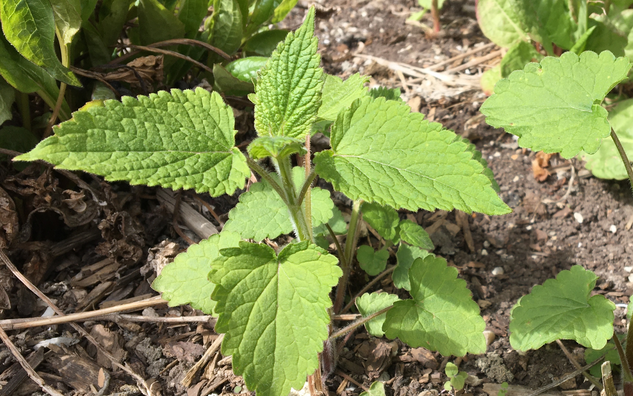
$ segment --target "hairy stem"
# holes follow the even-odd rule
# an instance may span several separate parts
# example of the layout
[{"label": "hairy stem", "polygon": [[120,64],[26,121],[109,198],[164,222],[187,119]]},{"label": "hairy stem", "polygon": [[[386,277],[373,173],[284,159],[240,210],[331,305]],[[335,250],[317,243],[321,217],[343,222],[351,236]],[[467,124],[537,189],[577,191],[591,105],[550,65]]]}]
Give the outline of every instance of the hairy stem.
[{"label": "hairy stem", "polygon": [[306,175],[306,179],[304,184],[297,199],[299,204],[302,204],[304,199],[308,200],[307,199],[307,195],[310,190],[311,185],[317,176],[313,169],[310,173]]},{"label": "hairy stem", "polygon": [[361,199],[354,202],[345,245],[345,249],[343,253],[345,259],[341,260],[343,275],[339,280],[336,293],[334,305],[334,312],[339,314],[343,305],[346,288],[353,258],[353,254],[357,241],[358,226],[361,219],[360,212],[360,207],[363,202]]},{"label": "hairy stem", "polygon": [[259,165],[256,161],[249,157],[245,156],[247,161],[248,167],[259,175],[270,184],[273,189],[277,192],[286,205],[289,205],[284,191],[280,185],[272,178],[264,168]]},{"label": "hairy stem", "polygon": [[622,160],[626,169],[630,183],[633,190],[633,170],[631,164],[625,151],[614,130],[611,128],[611,137],[614,142]]},{"label": "hairy stem", "polygon": [[295,186],[292,177],[292,167],[289,158],[283,158],[275,161],[278,172],[282,181],[282,187],[286,195],[289,212],[298,241],[313,241],[312,230],[307,221],[306,216],[301,204],[298,201]]},{"label": "hairy stem", "polygon": [[306,183],[305,183],[300,192],[297,202],[300,206],[305,197],[304,213],[308,228],[311,232],[310,231],[311,238],[313,238],[312,233],[313,226],[312,228],[311,193],[311,185],[313,178],[308,184],[308,180],[312,174],[311,169],[311,147],[310,149],[311,137],[309,133],[306,136],[306,140],[305,144],[306,152],[304,162]]},{"label": "hairy stem", "polygon": [[337,331],[330,335],[328,339],[331,340],[347,334],[348,333],[370,321],[378,316],[383,314],[393,308],[393,305],[382,309],[349,325],[342,329]]},{"label": "hairy stem", "polygon": [[330,235],[333,239],[336,246],[340,261],[342,266],[346,268],[347,264],[345,260],[345,256],[340,253],[344,251],[343,250],[334,232],[328,223],[324,223]]}]

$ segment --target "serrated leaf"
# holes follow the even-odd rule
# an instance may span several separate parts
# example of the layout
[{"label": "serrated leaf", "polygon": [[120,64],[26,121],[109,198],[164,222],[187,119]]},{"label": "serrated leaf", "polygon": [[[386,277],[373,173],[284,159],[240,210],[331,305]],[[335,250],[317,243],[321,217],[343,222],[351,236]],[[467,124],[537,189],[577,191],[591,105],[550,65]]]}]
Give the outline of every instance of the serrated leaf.
[{"label": "serrated leaf", "polygon": [[176,17],[172,11],[167,8],[157,0],[139,0],[139,5],[137,8],[139,27],[139,36],[141,44],[146,45],[171,39],[175,39],[184,37],[185,31],[185,25]]},{"label": "serrated leaf", "polygon": [[560,58],[548,57],[542,60],[540,64],[530,63],[523,70],[512,73],[509,77],[498,82],[495,87],[495,92],[482,106],[480,111],[487,116],[486,122],[497,128],[503,128],[509,133],[519,136],[519,145],[537,151],[544,151],[548,153],[559,152],[563,158],[573,157],[582,150],[592,154],[598,149],[601,139],[609,136],[611,128],[607,120],[607,112],[600,104],[608,92],[625,78],[631,66],[627,58],[616,58],[609,52],[604,52],[599,55],[586,51],[579,56],[570,52],[563,54]]},{"label": "serrated leaf", "polygon": [[185,28],[185,36],[193,38],[198,31],[202,23],[202,22],[208,11],[209,1],[207,0],[182,0],[178,13],[178,18],[183,24]]},{"label": "serrated leaf", "polygon": [[363,215],[363,220],[365,221],[380,235],[387,240],[397,243],[398,233],[398,227],[400,220],[398,213],[396,210],[389,206],[385,206],[375,203],[364,202],[361,206],[361,212]]},{"label": "serrated leaf", "polygon": [[357,259],[361,267],[369,276],[375,276],[384,271],[389,257],[389,253],[385,248],[375,252],[372,247],[365,245],[361,245],[357,251]]},{"label": "serrated leaf", "polygon": [[271,247],[241,242],[239,248],[223,249],[221,257],[212,263],[214,269],[210,279],[217,284],[212,297],[217,302],[216,309],[219,315],[215,330],[225,334],[221,352],[226,356],[231,355],[235,374],[242,375],[249,390],[255,390],[259,396],[286,396],[291,388],[302,389],[307,377],[318,368],[318,353],[323,350],[323,343],[327,338],[330,319],[326,309],[332,305],[329,294],[342,274],[336,258],[317,246],[304,242],[289,245],[277,255]]},{"label": "serrated leaf", "polygon": [[[356,306],[363,317],[369,316],[377,312],[394,304],[395,302],[400,300],[397,295],[386,293],[381,293],[375,292],[373,293],[366,293],[356,299]],[[386,318],[386,313],[378,316],[370,321],[365,323],[365,327],[368,333],[376,337],[381,337],[385,334],[382,328]]]},{"label": "serrated leaf", "polygon": [[44,140],[33,151],[15,158],[19,161],[31,161],[39,159],[52,163],[61,169],[82,170],[104,176],[110,181],[125,180],[133,184],[158,185],[174,189],[194,189],[199,192],[208,192],[213,196],[232,194],[238,188],[242,188],[250,172],[243,155],[235,146],[233,110],[223,102],[221,96],[215,92],[211,93],[200,88],[195,91],[172,90],[170,94],[165,91],[137,98],[123,97],[123,102],[107,101],[103,105],[74,113],[73,119],[55,127],[55,135]]},{"label": "serrated leaf", "polygon": [[407,290],[411,290],[411,284],[409,278],[409,270],[414,261],[419,258],[424,258],[430,255],[434,257],[432,253],[414,246],[411,246],[401,243],[396,254],[397,264],[392,275],[392,277],[395,287]]},{"label": "serrated leaf", "polygon": [[322,103],[318,110],[317,118],[325,120],[335,121],[339,113],[348,107],[357,99],[367,96],[368,90],[366,85],[369,81],[369,78],[356,73],[343,81],[339,76],[327,75],[323,85],[322,98]]},{"label": "serrated leaf", "polygon": [[383,382],[378,381],[374,381],[371,385],[368,391],[363,392],[358,396],[384,396],[386,395]]},{"label": "serrated leaf", "polygon": [[369,96],[376,98],[382,97],[387,100],[391,100],[402,101],[400,88],[394,88],[390,89],[385,87],[379,86],[381,87],[372,88],[369,92]]},{"label": "serrated leaf", "polygon": [[486,324],[479,314],[479,307],[473,300],[464,280],[457,278],[458,272],[456,268],[447,266],[446,260],[438,257],[428,256],[423,259],[419,258],[415,260],[409,271],[411,287],[410,293],[413,299],[395,302],[393,308],[387,312],[387,316],[383,329],[388,338],[397,338],[412,347],[422,347],[439,352],[445,356],[453,355],[462,356],[468,353],[478,354],[486,351],[486,343],[483,333]]},{"label": "serrated leaf", "polygon": [[603,347],[613,334],[614,304],[601,295],[590,296],[591,292],[595,286],[597,275],[576,265],[569,270],[562,270],[555,279],[549,279],[542,285],[535,286],[530,293],[522,298],[513,309],[511,313],[510,332],[510,342],[514,349],[525,351],[539,348],[545,344],[560,339],[572,339],[584,346],[599,349]]},{"label": "serrated leaf", "polygon": [[153,289],[162,293],[162,298],[169,301],[168,306],[175,306],[187,304],[210,315],[214,314],[215,301],[210,299],[215,286],[208,278],[211,267],[211,262],[220,256],[219,250],[239,246],[240,236],[229,231],[223,231],[222,233],[214,235],[209,238],[189,247],[187,251],[176,256],[173,262],[164,267],[162,271],[152,284]]},{"label": "serrated leaf", "polygon": [[253,159],[257,160],[268,157],[273,157],[277,159],[287,158],[289,155],[298,153],[303,155],[306,152],[303,141],[285,136],[262,136],[255,139],[247,148],[249,154]]},{"label": "serrated leaf", "polygon": [[[585,167],[591,171],[594,176],[604,179],[610,179],[623,180],[628,178],[628,174],[613,140],[609,138],[603,140],[597,152],[593,154],[584,154],[583,158],[586,162]],[[609,113],[608,117],[610,125],[616,133],[618,138],[624,149],[628,154],[630,158],[633,154],[633,99],[629,99],[621,102]]]},{"label": "serrated leaf", "polygon": [[15,99],[15,91],[4,79],[0,77],[0,126],[4,121],[12,119],[12,113],[11,109]]},{"label": "serrated leaf", "polygon": [[288,34],[285,40],[278,45],[266,67],[261,70],[260,76],[255,85],[255,94],[251,99],[255,105],[255,126],[259,136],[287,136],[303,139],[310,131],[321,103],[321,93],[323,82],[323,72],[319,65],[320,57],[317,53],[317,39],[314,35],[314,7],[309,10],[303,25],[295,32]]},{"label": "serrated leaf", "polygon": [[2,29],[6,38],[15,48],[18,52],[28,60],[43,68],[53,77],[70,85],[82,86],[70,70],[63,66],[57,57],[54,44],[55,36],[55,18],[51,3],[47,0],[3,0],[0,4],[0,21],[2,21]]},{"label": "serrated leaf", "polygon": [[401,240],[414,246],[424,249],[429,250],[433,250],[434,246],[428,233],[419,225],[410,220],[404,220],[400,222],[398,229],[399,231],[399,236]]},{"label": "serrated leaf", "polygon": [[354,103],[351,108],[341,113],[331,129],[331,149],[315,154],[316,173],[334,185],[335,189],[355,200],[359,199],[416,211],[421,208],[428,210],[442,209],[447,210],[457,209],[470,213],[474,211],[490,214],[506,214],[511,210],[497,195],[482,163],[474,157],[472,148],[453,132],[445,129],[439,124],[426,122],[421,113],[412,113],[408,105],[395,101],[386,101],[382,98],[365,98]]},{"label": "serrated leaf", "polygon": [[[293,227],[287,207],[276,191],[265,181],[261,181],[252,185],[249,191],[241,194],[237,205],[229,213],[229,218],[223,229],[238,233],[245,239],[252,239],[260,241],[266,238],[272,239],[284,234],[292,233]],[[329,191],[314,187],[311,192],[312,196],[311,202],[313,227],[317,227],[332,218],[334,205],[330,197]],[[305,170],[296,166],[293,170],[293,180],[297,190],[301,188],[305,179]],[[271,174],[273,178],[279,182],[277,174]]]}]

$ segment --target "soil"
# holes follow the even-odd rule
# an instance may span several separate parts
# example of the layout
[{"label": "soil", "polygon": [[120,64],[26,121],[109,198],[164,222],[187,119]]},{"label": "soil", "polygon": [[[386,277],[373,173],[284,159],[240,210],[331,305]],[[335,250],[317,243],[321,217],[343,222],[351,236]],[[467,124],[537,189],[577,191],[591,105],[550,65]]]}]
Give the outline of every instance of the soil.
[{"label": "soil", "polygon": [[[600,277],[595,291],[616,303],[616,326],[623,331],[625,309],[633,288],[633,238],[630,231],[633,220],[633,198],[628,183],[592,178],[579,159],[567,160],[554,156],[544,161],[546,174],[537,181],[533,166],[538,154],[519,148],[513,136],[487,126],[477,111],[485,97],[473,77],[494,65],[500,57],[488,58],[458,72],[463,83],[446,85],[430,77],[415,78],[378,63],[375,58],[426,68],[489,43],[478,28],[473,1],[447,0],[441,13],[442,33],[431,38],[422,27],[404,23],[417,4],[410,0],[318,0],[317,34],[326,71],[344,78],[357,72],[371,76],[371,84],[403,88],[403,98],[416,110],[472,141],[487,160],[501,189],[500,196],[514,210],[510,215],[491,217],[477,213],[467,218],[474,245],[470,248],[455,212],[399,212],[434,232],[435,253],[459,269],[481,308],[490,341],[486,354],[458,359],[460,369],[469,373],[465,394],[484,394],[485,383],[507,383],[537,389],[575,370],[556,343],[523,354],[511,349],[508,339],[509,312],[518,299],[539,284],[576,264],[595,272]],[[77,186],[77,180],[35,165],[19,174],[7,161],[0,163],[0,184],[22,208],[20,230],[5,225],[14,223],[0,194],[0,237],[13,233],[16,239],[9,258],[67,313],[102,308],[104,303],[156,295],[149,287],[154,272],[143,265],[168,262],[189,243],[173,230],[173,215],[156,201],[156,189],[105,183],[100,178],[83,176],[90,189]],[[216,338],[213,319],[199,323],[135,323],[122,320],[83,322],[83,326],[115,356],[144,377],[153,380],[162,395],[248,394],[242,380],[231,373],[231,359],[217,354],[187,388],[180,383],[189,369],[197,362]],[[338,370],[326,382],[332,394],[355,395],[363,391],[354,381],[367,387],[376,379],[386,381],[387,395],[437,396],[446,380],[443,368],[450,359],[420,348],[410,348],[397,341],[371,338],[362,330],[349,339],[340,353]],[[13,341],[27,357],[38,341],[63,336],[72,341],[51,346],[38,370],[47,382],[69,395],[92,394],[104,384],[98,380],[104,368],[111,376],[104,394],[139,395],[135,380],[123,373],[68,325],[55,325],[10,332]],[[1,311],[4,319],[40,316],[46,306],[19,284],[5,267],[0,267],[0,285],[12,306]],[[147,307],[142,315],[153,317],[202,315],[189,307]],[[223,220],[237,200],[237,196],[214,199],[202,195]],[[480,52],[435,69],[441,73],[493,53],[499,48],[489,46]],[[10,379],[6,371],[14,362],[6,346],[0,346],[0,386]],[[87,266],[97,263],[112,269],[93,282],[82,283],[78,273],[88,277]],[[303,0],[282,24],[293,29],[300,24],[308,3]],[[211,213],[191,194],[182,194],[182,202],[192,206],[217,225]],[[359,268],[351,274],[351,293],[363,287],[367,278]],[[27,379],[14,395],[38,394],[39,388]],[[565,384],[565,389],[589,389],[581,374]],[[238,118],[241,141],[248,140],[248,113]],[[584,349],[572,342],[563,343],[582,365]],[[67,378],[81,366],[90,374],[71,382]],[[98,190],[104,206],[95,206],[89,189]],[[201,239],[185,227],[180,226],[188,239]],[[392,286],[387,278],[376,287],[389,291]],[[428,14],[421,22],[432,27]],[[347,201],[339,195],[337,205]]]}]

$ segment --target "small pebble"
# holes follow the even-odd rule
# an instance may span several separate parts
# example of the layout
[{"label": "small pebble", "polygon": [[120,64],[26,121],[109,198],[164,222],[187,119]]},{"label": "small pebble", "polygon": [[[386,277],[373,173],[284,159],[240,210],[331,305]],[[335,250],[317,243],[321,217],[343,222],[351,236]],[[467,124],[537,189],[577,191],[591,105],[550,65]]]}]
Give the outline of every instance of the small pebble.
[{"label": "small pebble", "polygon": [[582,214],[578,212],[575,212],[573,215],[577,222],[582,224],[584,220]]},{"label": "small pebble", "polygon": [[617,229],[618,228],[614,225],[611,225],[609,229],[609,231],[613,233],[614,234],[616,233]]},{"label": "small pebble", "polygon": [[633,283],[633,275],[629,275],[628,280],[629,282]]},{"label": "small pebble", "polygon": [[486,248],[490,247],[490,244],[487,240],[483,242],[483,246]]},{"label": "small pebble", "polygon": [[629,266],[625,266],[624,269],[625,271],[630,273],[631,272],[633,271],[633,267]]},{"label": "small pebble", "polygon": [[504,269],[501,267],[495,267],[492,271],[492,275],[496,276],[503,275],[504,273]]},{"label": "small pebble", "polygon": [[496,337],[495,333],[489,330],[485,330],[483,333],[485,337],[487,345],[488,346],[494,341]]},{"label": "small pebble", "polygon": [[482,249],[480,254],[483,256],[487,256],[488,254],[487,250],[486,249]]}]

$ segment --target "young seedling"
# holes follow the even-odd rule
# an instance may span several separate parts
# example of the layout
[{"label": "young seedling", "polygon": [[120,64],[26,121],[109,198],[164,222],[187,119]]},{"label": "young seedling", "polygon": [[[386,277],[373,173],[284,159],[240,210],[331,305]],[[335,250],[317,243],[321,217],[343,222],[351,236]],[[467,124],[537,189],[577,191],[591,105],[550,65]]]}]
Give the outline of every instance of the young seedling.
[{"label": "young seedling", "polygon": [[468,374],[465,372],[460,372],[458,367],[454,363],[448,362],[445,368],[445,373],[449,379],[444,385],[444,389],[448,391],[454,390],[455,391],[459,391],[463,389],[465,385],[465,381],[468,377]]},{"label": "young seedling", "polygon": [[[423,346],[449,356],[485,352],[484,323],[465,283],[445,260],[421,251],[432,244],[419,225],[399,220],[395,208],[477,211],[492,215],[511,211],[497,195],[497,186],[480,153],[466,140],[413,112],[402,100],[388,100],[380,95],[394,96],[392,91],[367,91],[364,77],[354,76],[345,81],[323,74],[314,33],[314,8],[310,9],[302,26],[281,42],[255,82],[255,93],[249,97],[255,106],[255,126],[258,136],[247,148],[247,156],[236,147],[233,113],[218,93],[203,90],[162,92],[152,95],[107,102],[73,114],[73,119],[55,128],[55,135],[41,142],[34,150],[15,159],[19,161],[46,160],[60,168],[93,172],[111,180],[179,189],[193,189],[216,196],[231,194],[244,187],[252,169],[262,179],[242,194],[222,232],[189,248],[164,269],[153,285],[171,305],[187,304],[217,317],[216,332],[223,333],[222,354],[232,355],[235,374],[242,375],[248,388],[264,396],[286,396],[291,388],[302,389],[307,377],[319,368],[319,352],[328,371],[337,363],[332,347],[337,338],[364,324],[412,346]],[[408,289],[412,298],[401,300],[394,296],[370,294],[359,299],[366,317],[351,326],[335,330],[330,317],[343,311],[346,285],[356,252],[359,224],[363,213],[390,244],[398,244],[398,264],[393,270],[398,287]],[[347,230],[327,191],[311,186],[317,175],[354,201]],[[309,147],[310,135],[317,127],[330,134],[331,149],[316,153],[312,164]],[[296,240],[276,250],[258,241],[292,232]],[[326,233],[337,243],[336,255],[314,244]],[[345,246],[339,246],[334,231],[346,233]],[[304,155],[304,167],[293,167],[292,158]],[[379,219],[397,226],[395,230],[381,228]],[[329,298],[332,287],[337,286],[334,302]]]},{"label": "young seedling", "polygon": [[[564,158],[570,158],[582,152],[592,154],[598,151],[603,139],[610,137],[631,182],[633,182],[633,172],[625,151],[614,129],[617,124],[610,124],[607,111],[602,104],[607,94],[618,84],[626,79],[631,67],[629,60],[623,57],[616,58],[611,52],[606,51],[599,54],[587,51],[579,56],[572,52],[565,53],[560,58],[546,57],[539,63],[529,63],[523,70],[513,72],[509,77],[498,82],[491,97],[482,106],[481,111],[490,125],[503,128],[508,132],[519,137],[519,146],[549,153],[559,153]],[[555,280],[549,279],[541,286],[535,286],[530,294],[521,298],[511,312],[510,341],[513,348],[520,350],[536,349],[547,343],[560,339],[571,339],[588,348],[601,349],[612,338],[622,362],[624,388],[627,395],[633,390],[633,376],[629,368],[633,358],[633,332],[628,332],[626,353],[617,338],[613,336],[614,304],[600,295],[591,296],[597,277],[594,273],[574,265],[570,270],[561,271]]]}]

